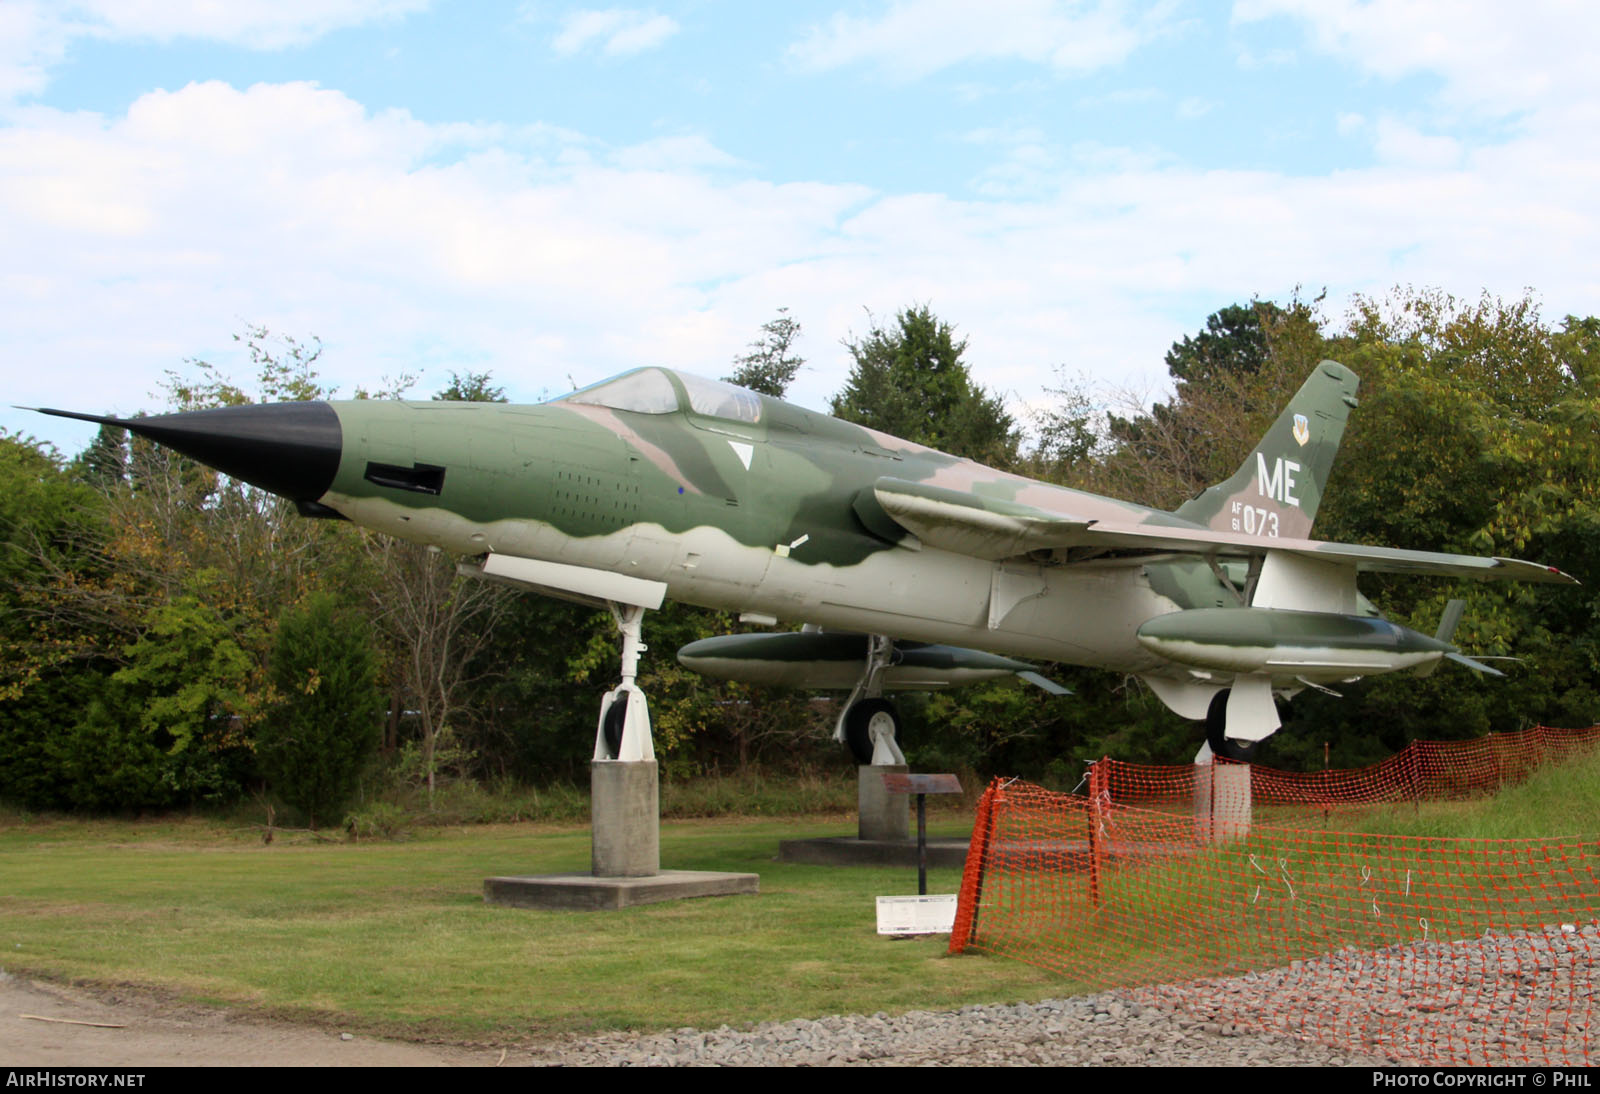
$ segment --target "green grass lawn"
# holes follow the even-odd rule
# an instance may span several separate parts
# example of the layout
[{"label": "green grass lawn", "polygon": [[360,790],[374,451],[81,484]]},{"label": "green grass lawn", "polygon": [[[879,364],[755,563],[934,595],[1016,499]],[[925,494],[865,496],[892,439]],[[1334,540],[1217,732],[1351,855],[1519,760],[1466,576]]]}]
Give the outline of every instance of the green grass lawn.
[{"label": "green grass lawn", "polygon": [[[943,936],[898,942],[876,936],[873,896],[915,892],[915,870],[787,866],[774,861],[779,839],[852,834],[853,821],[810,818],[668,821],[661,826],[664,867],[759,872],[761,895],[705,899],[611,912],[545,912],[484,906],[481,881],[494,874],[585,871],[590,851],[586,827],[532,824],[422,828],[407,841],[319,842],[291,834],[263,846],[258,830],[199,819],[120,821],[32,818],[0,815],[0,967],[15,974],[144,988],[174,996],[293,1017],[337,1016],[341,1026],[400,1036],[507,1042],[572,1031],[710,1026],[839,1013],[911,1010],[1072,994],[1090,985],[1005,959],[946,956]],[[1546,769],[1494,799],[1380,809],[1337,821],[1367,832],[1507,839],[1600,832],[1600,757]],[[1100,947],[1102,963],[1165,965],[1193,947],[1178,929],[1166,940],[1091,939],[1094,927],[1075,911],[1057,923],[1064,945]],[[1196,870],[1232,849],[1148,869],[1107,874],[1107,896],[1124,886],[1159,889],[1165,874]],[[1184,916],[1216,947],[1218,925],[1235,919],[1189,886]],[[957,835],[967,818],[942,812],[931,825],[934,834]],[[929,891],[954,891],[957,872],[934,870]],[[1317,897],[1318,878],[1300,876],[1304,897]]]},{"label": "green grass lawn", "polygon": [[[515,825],[430,829],[405,842],[319,843],[303,839],[262,845],[258,834],[201,820],[132,822],[14,819],[0,828],[0,968],[25,975],[154,989],[174,996],[294,1017],[338,1015],[342,1024],[390,1035],[495,1040],[599,1029],[719,1025],[849,1012],[899,1011],[1059,995],[1074,985],[1018,962],[946,956],[944,936],[897,942],[875,935],[874,895],[916,892],[916,870],[790,866],[773,861],[781,838],[852,834],[854,824],[811,819],[667,822],[662,825],[662,863],[667,868],[758,872],[761,895],[703,899],[611,912],[545,912],[485,906],[482,879],[495,874],[587,871],[590,841],[584,827]],[[930,892],[955,891],[958,873],[931,871]],[[955,835],[961,822],[939,821],[934,832]]]}]

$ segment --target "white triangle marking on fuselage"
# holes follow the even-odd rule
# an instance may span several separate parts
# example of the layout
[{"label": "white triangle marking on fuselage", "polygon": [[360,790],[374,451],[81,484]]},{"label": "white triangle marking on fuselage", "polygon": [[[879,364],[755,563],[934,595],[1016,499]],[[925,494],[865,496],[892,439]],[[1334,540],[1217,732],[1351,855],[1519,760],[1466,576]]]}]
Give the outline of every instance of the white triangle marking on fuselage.
[{"label": "white triangle marking on fuselage", "polygon": [[733,441],[728,442],[747,471],[750,467],[753,454],[753,446],[749,444]]}]

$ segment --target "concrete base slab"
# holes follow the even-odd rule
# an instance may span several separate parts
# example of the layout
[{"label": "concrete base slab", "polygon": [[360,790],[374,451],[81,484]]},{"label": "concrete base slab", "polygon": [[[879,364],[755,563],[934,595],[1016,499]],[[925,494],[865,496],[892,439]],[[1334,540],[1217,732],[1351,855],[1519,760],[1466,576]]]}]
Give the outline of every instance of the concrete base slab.
[{"label": "concrete base slab", "polygon": [[752,894],[759,893],[759,874],[666,870],[650,876],[632,877],[597,877],[590,874],[572,874],[490,877],[484,881],[484,899],[486,903],[518,907],[560,910],[610,910],[651,903],[710,896]]},{"label": "concrete base slab", "polygon": [[[905,866],[915,869],[918,861],[917,841],[859,839],[839,837],[780,841],[778,860],[787,863],[847,866]],[[927,840],[928,866],[936,868],[963,868],[971,839],[940,838]]]}]

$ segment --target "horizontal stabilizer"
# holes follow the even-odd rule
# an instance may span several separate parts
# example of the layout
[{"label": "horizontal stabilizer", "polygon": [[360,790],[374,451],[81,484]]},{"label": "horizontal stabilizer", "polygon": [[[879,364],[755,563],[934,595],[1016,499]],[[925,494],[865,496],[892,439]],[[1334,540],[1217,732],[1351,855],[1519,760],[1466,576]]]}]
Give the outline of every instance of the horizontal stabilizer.
[{"label": "horizontal stabilizer", "polygon": [[1446,659],[1466,667],[1481,674],[1503,677],[1504,673],[1481,661],[1456,652],[1452,652],[1444,655]]}]

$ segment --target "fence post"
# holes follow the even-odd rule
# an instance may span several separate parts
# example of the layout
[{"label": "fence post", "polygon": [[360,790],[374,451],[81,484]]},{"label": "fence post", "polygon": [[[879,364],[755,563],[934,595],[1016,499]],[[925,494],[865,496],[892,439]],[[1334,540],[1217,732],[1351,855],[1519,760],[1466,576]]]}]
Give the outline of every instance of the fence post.
[{"label": "fence post", "polygon": [[1421,792],[1419,772],[1421,761],[1421,755],[1416,741],[1409,742],[1401,752],[1402,767],[1414,807],[1414,813],[1420,813],[1420,796]]},{"label": "fence post", "polygon": [[994,811],[1001,794],[1002,779],[995,777],[982,796],[976,811],[973,832],[965,862],[956,915],[948,949],[949,954],[961,954],[972,941],[977,929],[978,907],[981,901],[989,857]]},{"label": "fence post", "polygon": [[1100,903],[1100,867],[1103,850],[1103,838],[1101,834],[1101,824],[1102,816],[1101,797],[1104,778],[1102,766],[1104,758],[1090,765],[1088,782],[1089,800],[1088,820],[1089,824],[1089,877],[1091,902],[1098,907]]}]

